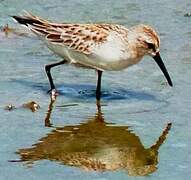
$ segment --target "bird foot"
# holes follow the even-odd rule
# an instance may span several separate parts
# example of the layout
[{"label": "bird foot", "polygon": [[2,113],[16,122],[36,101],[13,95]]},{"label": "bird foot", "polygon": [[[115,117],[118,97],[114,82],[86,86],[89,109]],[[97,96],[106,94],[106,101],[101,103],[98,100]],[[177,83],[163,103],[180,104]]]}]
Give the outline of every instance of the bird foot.
[{"label": "bird foot", "polygon": [[55,89],[51,89],[47,92],[50,94],[51,99],[55,100],[56,98],[59,94],[57,90]]}]

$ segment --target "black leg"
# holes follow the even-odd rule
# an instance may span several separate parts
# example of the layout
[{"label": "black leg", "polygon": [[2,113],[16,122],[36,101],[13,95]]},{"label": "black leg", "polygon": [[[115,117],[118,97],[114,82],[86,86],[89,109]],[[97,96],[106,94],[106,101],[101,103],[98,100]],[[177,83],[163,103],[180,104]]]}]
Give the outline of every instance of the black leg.
[{"label": "black leg", "polygon": [[59,65],[64,64],[68,61],[64,60],[62,60],[62,61],[50,64],[46,65],[45,68],[46,73],[49,81],[50,85],[51,88],[49,92],[52,92],[50,91],[55,90],[55,85],[54,85],[52,77],[50,72],[51,68]]},{"label": "black leg", "polygon": [[98,71],[98,77],[97,84],[96,95],[96,99],[99,100],[100,100],[101,92],[101,83],[102,71],[98,70],[97,73]]}]

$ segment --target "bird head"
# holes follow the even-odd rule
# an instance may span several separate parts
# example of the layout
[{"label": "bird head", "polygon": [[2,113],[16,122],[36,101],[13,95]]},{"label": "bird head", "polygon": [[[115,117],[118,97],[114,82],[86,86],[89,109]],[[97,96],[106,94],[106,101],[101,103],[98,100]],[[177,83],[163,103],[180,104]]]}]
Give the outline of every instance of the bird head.
[{"label": "bird head", "polygon": [[140,52],[141,55],[148,55],[152,57],[158,65],[166,78],[170,86],[173,86],[171,79],[165,66],[160,55],[159,50],[160,44],[160,40],[158,35],[155,30],[150,27],[146,25],[142,25],[142,24],[132,28],[132,31],[134,35],[134,38],[136,38],[136,48],[138,52]]}]

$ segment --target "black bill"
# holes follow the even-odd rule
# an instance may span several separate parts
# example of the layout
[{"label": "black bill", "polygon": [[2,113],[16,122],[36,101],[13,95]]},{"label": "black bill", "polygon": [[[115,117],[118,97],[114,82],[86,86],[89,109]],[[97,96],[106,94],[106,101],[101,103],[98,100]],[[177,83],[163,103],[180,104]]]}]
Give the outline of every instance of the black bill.
[{"label": "black bill", "polygon": [[172,86],[173,86],[171,79],[165,66],[160,56],[159,52],[157,52],[157,53],[153,58],[156,62],[160,68],[167,80],[169,85]]}]

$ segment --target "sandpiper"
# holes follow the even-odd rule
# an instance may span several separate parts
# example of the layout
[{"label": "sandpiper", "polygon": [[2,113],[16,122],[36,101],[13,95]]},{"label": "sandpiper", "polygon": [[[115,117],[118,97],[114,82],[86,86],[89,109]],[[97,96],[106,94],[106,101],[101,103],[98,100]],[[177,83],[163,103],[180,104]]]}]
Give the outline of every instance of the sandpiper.
[{"label": "sandpiper", "polygon": [[137,63],[142,59],[144,55],[149,55],[154,59],[162,71],[167,80],[169,85],[172,86],[172,82],[163,62],[160,56],[159,50],[160,42],[159,37],[154,29],[149,26],[142,24],[127,28],[123,26],[115,24],[86,24],[64,23],[53,23],[31,14],[27,12],[24,16],[12,16],[16,21],[30,29],[34,33],[43,41],[44,41],[48,48],[65,60],[50,64],[45,66],[46,73],[48,77],[51,89],[50,90],[51,94],[55,96],[56,89],[50,72],[51,68],[63,64],[68,63],[87,68],[94,69],[98,72],[98,76],[96,92],[96,97],[99,101],[101,94],[101,82],[102,72],[106,70],[109,71],[119,71]]}]

